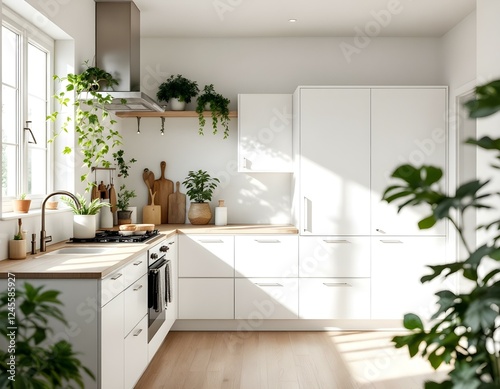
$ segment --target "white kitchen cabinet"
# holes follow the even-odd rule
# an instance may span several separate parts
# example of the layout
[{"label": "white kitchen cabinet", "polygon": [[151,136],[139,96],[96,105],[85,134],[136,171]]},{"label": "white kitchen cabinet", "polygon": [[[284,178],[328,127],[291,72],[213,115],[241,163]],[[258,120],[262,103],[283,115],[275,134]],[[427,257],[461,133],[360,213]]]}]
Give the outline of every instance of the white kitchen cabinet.
[{"label": "white kitchen cabinet", "polygon": [[194,234],[192,235],[179,235],[179,277],[234,277],[234,237],[227,235]]},{"label": "white kitchen cabinet", "polygon": [[411,312],[419,315],[423,318],[430,318],[435,306],[437,299],[434,295],[436,291],[446,289],[455,290],[454,277],[449,277],[445,282],[434,280],[430,283],[420,284],[421,277],[432,272],[425,266],[446,263],[446,238],[442,237],[372,237],[372,275],[371,279],[372,319],[403,319],[404,314]]},{"label": "white kitchen cabinet", "polygon": [[297,277],[298,273],[298,237],[291,235],[261,235],[241,236],[235,236],[235,277]]},{"label": "white kitchen cabinet", "polygon": [[299,236],[299,277],[370,277],[370,237],[340,236]]},{"label": "white kitchen cabinet", "polygon": [[295,191],[295,204],[300,210],[296,215],[301,234],[326,235],[368,235],[370,231],[370,88],[299,87],[294,98],[294,151],[299,162],[298,182],[300,191]]},{"label": "white kitchen cabinet", "polygon": [[235,319],[251,320],[272,319],[298,319],[298,278],[235,278]]},{"label": "white kitchen cabinet", "polygon": [[234,319],[234,278],[179,278],[179,319]]},{"label": "white kitchen cabinet", "polygon": [[[148,322],[148,318],[146,314],[126,337],[124,344],[125,353],[124,364],[124,387],[127,389],[132,389],[135,385],[148,365],[148,344],[147,340]],[[113,386],[109,386],[110,389]]]},{"label": "white kitchen cabinet", "polygon": [[101,333],[100,352],[101,350],[100,388],[124,388],[124,357],[125,353],[124,334],[124,297],[123,293],[119,293],[114,298],[101,308]]},{"label": "white kitchen cabinet", "polygon": [[126,307],[125,311],[124,324],[125,322],[124,334],[127,335],[147,313],[148,289],[148,277],[145,273],[140,279],[133,283],[124,291],[125,307]]},{"label": "white kitchen cabinet", "polygon": [[299,278],[299,318],[304,319],[370,319],[370,278]]},{"label": "white kitchen cabinet", "polygon": [[239,94],[238,102],[238,172],[293,172],[292,144],[292,94]]},{"label": "white kitchen cabinet", "polygon": [[420,167],[422,165],[434,165],[446,169],[446,145],[447,91],[445,87],[408,87],[404,88],[373,88],[371,94],[371,181],[372,223],[371,234],[404,235],[445,235],[445,227],[443,223],[439,223],[432,229],[419,231],[417,222],[430,214],[428,207],[410,207],[397,213],[397,203],[390,204],[381,201],[384,190],[395,182],[390,176],[397,166],[407,163]]}]

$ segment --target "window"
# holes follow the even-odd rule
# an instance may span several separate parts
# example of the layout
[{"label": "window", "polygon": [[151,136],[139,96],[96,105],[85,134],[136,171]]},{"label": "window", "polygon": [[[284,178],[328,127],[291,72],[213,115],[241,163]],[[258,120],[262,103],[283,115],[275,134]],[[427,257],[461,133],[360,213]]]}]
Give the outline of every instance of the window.
[{"label": "window", "polygon": [[8,211],[11,200],[24,192],[33,200],[42,199],[48,191],[48,174],[50,163],[50,151],[47,144],[49,125],[46,119],[48,114],[51,89],[50,65],[52,61],[53,43],[50,39],[23,20],[10,14],[4,16],[2,26],[2,196],[3,210]]}]

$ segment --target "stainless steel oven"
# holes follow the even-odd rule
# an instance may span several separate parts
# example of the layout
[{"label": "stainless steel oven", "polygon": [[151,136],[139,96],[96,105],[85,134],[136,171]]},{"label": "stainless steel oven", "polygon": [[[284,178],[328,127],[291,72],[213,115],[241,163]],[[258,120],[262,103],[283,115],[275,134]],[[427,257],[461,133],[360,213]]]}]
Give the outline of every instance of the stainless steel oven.
[{"label": "stainless steel oven", "polygon": [[169,249],[165,239],[151,248],[148,250],[148,263],[149,267],[148,278],[148,342],[150,341],[165,321],[169,302],[171,302],[173,292],[171,274],[171,262],[165,257]]}]

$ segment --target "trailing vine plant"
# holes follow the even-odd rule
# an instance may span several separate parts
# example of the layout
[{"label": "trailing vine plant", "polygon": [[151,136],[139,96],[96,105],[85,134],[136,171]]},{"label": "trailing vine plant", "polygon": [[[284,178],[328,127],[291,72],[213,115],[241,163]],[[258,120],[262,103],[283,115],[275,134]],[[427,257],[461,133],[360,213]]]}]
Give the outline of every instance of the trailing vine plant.
[{"label": "trailing vine plant", "polygon": [[[449,277],[454,274],[466,280],[471,287],[466,291],[443,290],[436,293],[438,300],[436,309],[430,320],[430,328],[425,327],[420,317],[412,313],[405,314],[403,324],[410,334],[397,336],[392,340],[397,348],[407,347],[411,357],[420,356],[428,360],[434,370],[445,363],[452,367],[447,378],[441,382],[425,382],[425,389],[500,389],[500,244],[500,219],[476,228],[494,233],[492,238],[475,248],[466,240],[464,232],[464,213],[470,209],[481,210],[490,210],[499,199],[500,193],[486,190],[489,181],[477,179],[460,185],[452,195],[447,195],[440,187],[439,183],[443,177],[442,168],[431,166],[414,166],[406,164],[396,168],[392,177],[398,180],[398,184],[388,187],[382,198],[388,202],[399,201],[399,209],[423,204],[429,207],[429,215],[418,223],[420,229],[429,229],[441,220],[448,220],[455,229],[466,252],[466,258],[460,258],[455,262],[429,266],[431,273],[420,278],[423,284],[439,277]],[[471,118],[486,117],[500,111],[500,79],[476,88],[476,97],[465,104]],[[477,140],[469,139],[467,143],[483,149],[496,152],[495,161],[500,160],[500,138],[493,139],[487,136]],[[491,164],[494,168],[499,169],[498,164]]]},{"label": "trailing vine plant", "polygon": [[199,123],[199,135],[204,135],[204,128],[206,121],[204,114],[205,109],[208,108],[211,112],[213,135],[217,134],[219,121],[224,131],[223,139],[226,139],[229,135],[229,107],[230,100],[220,94],[215,92],[213,84],[205,85],[205,86],[201,94],[198,96],[197,101],[196,112],[198,113]]},{"label": "trailing vine plant", "polygon": [[[78,147],[83,157],[83,166],[89,170],[80,176],[80,180],[88,182],[86,191],[90,191],[94,183],[87,180],[91,167],[102,167],[109,168],[113,162],[112,150],[122,144],[122,135],[111,127],[117,122],[110,116],[110,112],[106,108],[106,104],[112,103],[112,98],[109,94],[101,93],[102,88],[110,89],[119,82],[109,73],[97,67],[91,67],[85,62],[86,69],[82,72],[77,74],[70,73],[64,77],[55,75],[53,79],[65,84],[65,90],[53,96],[62,108],[69,106],[72,100],[68,95],[74,93],[75,100],[72,104],[75,109],[75,119],[74,126],[77,138]],[[63,132],[68,133],[73,122],[71,116],[66,116],[59,130],[55,130],[52,138],[48,142],[53,142],[56,137]],[[59,116],[60,112],[56,111],[46,118],[54,123]],[[63,154],[70,154],[73,150],[71,146],[66,145],[63,150]]]}]

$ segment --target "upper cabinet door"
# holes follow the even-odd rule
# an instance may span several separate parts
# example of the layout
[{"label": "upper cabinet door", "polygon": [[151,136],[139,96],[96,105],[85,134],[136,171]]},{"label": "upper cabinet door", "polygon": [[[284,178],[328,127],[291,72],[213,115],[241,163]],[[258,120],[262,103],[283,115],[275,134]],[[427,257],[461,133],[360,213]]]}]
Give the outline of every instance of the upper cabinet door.
[{"label": "upper cabinet door", "polygon": [[443,86],[433,88],[381,88],[372,90],[372,157],[371,166],[372,188],[372,234],[407,235],[444,235],[445,229],[443,223],[439,223],[431,230],[419,230],[417,223],[425,217],[430,215],[429,207],[412,207],[397,213],[397,205],[380,201],[384,191],[388,186],[398,182],[390,177],[397,166],[408,163],[416,166],[427,165],[434,165],[440,167],[445,171],[446,159],[446,106],[447,90]]},{"label": "upper cabinet door", "polygon": [[239,94],[238,99],[238,171],[243,172],[293,172],[292,144],[292,94]]},{"label": "upper cabinet door", "polygon": [[370,89],[316,88],[301,88],[300,93],[299,112],[300,144],[300,222],[301,234],[330,235],[368,235],[370,227]]}]

